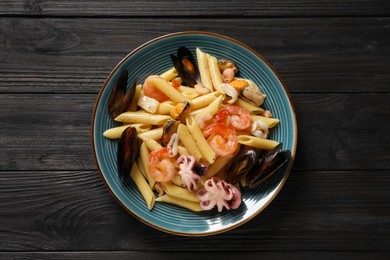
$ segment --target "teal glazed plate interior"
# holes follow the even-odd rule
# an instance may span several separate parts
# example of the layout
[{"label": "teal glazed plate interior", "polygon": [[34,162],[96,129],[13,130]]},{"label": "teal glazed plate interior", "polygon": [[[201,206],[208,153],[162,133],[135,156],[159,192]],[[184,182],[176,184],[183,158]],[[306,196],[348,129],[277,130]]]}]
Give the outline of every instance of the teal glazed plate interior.
[{"label": "teal glazed plate interior", "polygon": [[[287,90],[276,72],[265,59],[248,46],[234,39],[218,34],[206,32],[180,32],[162,36],[147,42],[130,53],[118,64],[108,77],[101,89],[97,98],[92,118],[92,145],[98,169],[107,188],[114,197],[131,215],[150,226],[169,233],[187,236],[202,236],[216,234],[230,230],[243,224],[259,214],[276,196],[284,184],[289,174],[295,157],[297,140],[297,128],[294,110]],[[242,203],[238,209],[219,213],[215,210],[199,212],[193,212],[172,204],[156,202],[153,209],[149,211],[134,182],[124,185],[118,177],[117,170],[117,140],[111,140],[104,137],[103,132],[108,129],[120,125],[108,115],[108,102],[111,91],[120,73],[124,69],[129,70],[128,89],[137,78],[141,83],[148,75],[161,73],[173,67],[169,55],[174,54],[181,45],[189,48],[196,58],[195,51],[196,47],[216,57],[236,61],[241,77],[253,80],[267,97],[262,106],[272,112],[273,116],[279,119],[281,123],[273,129],[270,139],[283,143],[283,150],[291,150],[292,158],[289,164],[284,167],[266,183],[253,190],[242,189]]]}]

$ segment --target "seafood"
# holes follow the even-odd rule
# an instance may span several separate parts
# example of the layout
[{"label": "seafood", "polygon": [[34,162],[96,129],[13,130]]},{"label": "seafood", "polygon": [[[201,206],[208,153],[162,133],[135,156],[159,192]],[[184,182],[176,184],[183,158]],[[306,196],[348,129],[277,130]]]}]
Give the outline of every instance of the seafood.
[{"label": "seafood", "polygon": [[232,104],[236,102],[238,98],[238,93],[236,89],[232,86],[229,84],[224,83],[220,85],[221,89],[224,91],[227,96],[231,97],[232,98],[228,101],[227,102],[228,104]]},{"label": "seafood", "polygon": [[165,147],[167,146],[170,140],[172,135],[177,132],[177,129],[179,125],[179,121],[173,120],[168,120],[163,126],[163,133],[161,141],[161,145]]},{"label": "seafood", "polygon": [[218,62],[219,68],[221,73],[227,69],[231,68],[232,70],[233,68],[233,72],[236,73],[238,72],[238,69],[235,62],[228,60],[220,59]]},{"label": "seafood", "polygon": [[258,120],[257,120],[253,122],[251,128],[251,133],[255,136],[262,138],[267,138],[268,132],[268,123],[267,125],[264,121]]},{"label": "seafood", "polygon": [[211,147],[214,152],[218,155],[224,157],[228,157],[235,153],[238,147],[238,142],[236,134],[234,128],[228,125],[220,123],[215,123],[210,125],[204,129],[203,133]]},{"label": "seafood", "polygon": [[222,212],[225,207],[227,210],[231,209],[235,209],[239,207],[241,203],[241,194],[239,190],[233,185],[221,180],[216,177],[212,177],[205,182],[204,188],[198,190],[197,195],[200,201],[200,206],[205,210],[210,210],[216,206],[217,206],[218,212]]},{"label": "seafood", "polygon": [[241,145],[240,150],[228,164],[226,169],[227,175],[227,181],[230,183],[235,184],[239,182],[241,178],[245,177],[246,174],[251,170],[255,163],[259,153],[259,151],[251,147],[243,145]]},{"label": "seafood", "polygon": [[246,109],[237,105],[227,105],[223,107],[222,107],[215,116],[217,120],[217,122],[221,123],[225,123],[232,126],[233,127],[237,130],[243,130],[249,127],[250,127],[251,123],[250,116],[250,112]]},{"label": "seafood", "polygon": [[132,85],[127,93],[126,92],[128,77],[128,72],[125,68],[121,73],[117,81],[110,94],[108,106],[108,110],[111,117],[115,118],[129,107],[134,97],[137,83],[136,80],[133,85]]},{"label": "seafood", "polygon": [[166,147],[162,147],[162,148],[152,151],[149,155],[148,161],[149,171],[152,178],[157,182],[166,182],[171,181],[175,174],[176,174],[175,161],[173,157],[172,151]]},{"label": "seafood", "polygon": [[180,169],[178,173],[181,177],[182,183],[189,191],[194,191],[198,189],[198,186],[200,182],[200,176],[193,172],[193,168],[195,163],[195,158],[196,157],[192,156],[181,155],[177,160]]},{"label": "seafood", "polygon": [[189,115],[190,111],[190,106],[189,102],[185,101],[177,104],[170,110],[170,114],[173,119],[175,120],[179,120],[181,123],[185,124],[187,116]]},{"label": "seafood", "polygon": [[199,125],[200,129],[204,130],[212,121],[211,120],[213,119],[213,115],[209,113],[205,112],[203,112],[199,114],[197,118],[197,124]]},{"label": "seafood", "polygon": [[130,172],[136,159],[138,156],[138,146],[137,133],[136,128],[132,127],[127,127],[123,132],[119,141],[118,148],[118,174],[122,181],[130,179]]},{"label": "seafood", "polygon": [[254,188],[265,182],[283,166],[291,159],[291,151],[287,150],[281,151],[282,144],[281,143],[273,149],[268,151],[264,151],[260,154],[259,158],[254,165],[251,170],[247,173],[246,178],[246,183],[249,188]]},{"label": "seafood", "polygon": [[261,93],[259,89],[255,86],[251,84],[250,85],[243,87],[241,91],[240,90],[240,95],[249,102],[255,105],[255,106],[259,106],[263,104],[264,100],[265,97],[263,93]]},{"label": "seafood", "polygon": [[199,77],[199,73],[198,68],[195,62],[195,60],[190,50],[185,47],[180,47],[177,51],[177,56],[176,56],[172,54],[170,56],[173,64],[180,77],[188,86],[193,87],[200,82]]},{"label": "seafood", "polygon": [[158,75],[151,75],[145,79],[143,86],[143,89],[144,95],[154,99],[158,101],[158,102],[162,102],[167,100],[170,98],[167,96],[150,82],[149,78],[162,78]]}]

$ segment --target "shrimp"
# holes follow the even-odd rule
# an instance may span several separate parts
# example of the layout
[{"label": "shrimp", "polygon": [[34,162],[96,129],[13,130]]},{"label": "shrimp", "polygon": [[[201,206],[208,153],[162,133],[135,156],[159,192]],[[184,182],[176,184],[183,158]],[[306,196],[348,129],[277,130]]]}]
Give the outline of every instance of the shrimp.
[{"label": "shrimp", "polygon": [[166,182],[171,181],[176,173],[175,162],[172,151],[168,147],[164,147],[159,149],[152,151],[149,156],[148,161],[149,171],[152,178],[157,182]]},{"label": "shrimp", "polygon": [[212,122],[213,116],[211,113],[206,112],[202,112],[201,114],[200,112],[197,118],[197,122],[200,128],[200,129],[204,130],[209,124],[210,126],[210,122]]},{"label": "shrimp", "polygon": [[257,120],[253,122],[251,129],[251,133],[255,136],[262,138],[267,138],[268,132],[268,125],[264,122],[260,120]]},{"label": "shrimp", "polygon": [[248,128],[251,124],[250,112],[246,109],[240,106],[234,105],[227,105],[223,107],[222,107],[215,116],[217,120],[217,122],[222,123],[224,123],[230,125],[236,129],[237,130],[243,130]]},{"label": "shrimp", "polygon": [[206,137],[209,144],[213,151],[219,156],[224,157],[228,157],[234,154],[238,147],[238,141],[235,130],[234,128],[228,125],[220,123],[216,123],[208,126],[203,132],[204,136]]},{"label": "shrimp", "polygon": [[149,79],[152,78],[161,77],[157,75],[151,75],[145,79],[143,86],[143,89],[144,95],[152,98],[160,102],[166,101],[170,98],[167,96],[150,82]]}]

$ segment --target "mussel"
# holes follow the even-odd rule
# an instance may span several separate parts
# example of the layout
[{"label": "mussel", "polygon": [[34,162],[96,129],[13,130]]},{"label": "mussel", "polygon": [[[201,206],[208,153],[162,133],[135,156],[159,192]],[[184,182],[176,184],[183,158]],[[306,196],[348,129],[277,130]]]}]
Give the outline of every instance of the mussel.
[{"label": "mussel", "polygon": [[287,150],[281,151],[282,144],[281,143],[274,148],[274,149],[266,151],[262,151],[262,152],[256,162],[246,176],[246,185],[250,188],[254,188],[265,182],[279,170],[283,166],[288,163],[291,158],[291,151]]},{"label": "mussel", "polygon": [[249,146],[241,145],[241,146],[239,151],[229,163],[227,166],[227,181],[230,183],[235,184],[239,182],[241,178],[245,176],[252,168],[253,166],[256,162],[257,156],[260,152],[256,150]]},{"label": "mussel", "polygon": [[130,176],[130,172],[136,159],[138,156],[138,140],[136,128],[132,127],[127,127],[123,132],[119,141],[117,159],[118,157],[118,174],[119,178],[123,181],[129,180]]},{"label": "mussel", "polygon": [[199,75],[198,67],[193,56],[191,52],[188,48],[184,47],[179,47],[177,51],[177,56],[176,56],[172,54],[170,55],[172,63],[178,73],[180,77],[188,86],[193,87],[200,82]]},{"label": "mussel", "polygon": [[255,106],[259,106],[263,104],[264,100],[264,94],[259,90],[257,86],[251,85],[247,85],[249,86],[245,86],[240,92],[240,95],[249,102],[255,105]]},{"label": "mussel", "polygon": [[134,83],[126,94],[127,83],[128,79],[128,72],[125,68],[120,74],[112,90],[109,98],[108,109],[109,113],[112,118],[116,118],[120,114],[126,111],[126,110],[130,105],[134,97],[137,83],[136,80]]},{"label": "mussel", "polygon": [[176,133],[180,122],[172,119],[173,120],[168,120],[163,126],[163,133],[161,141],[161,145],[165,147],[167,146],[171,138],[172,134]]},{"label": "mussel", "polygon": [[190,112],[190,103],[186,101],[176,104],[170,111],[170,114],[173,119],[178,120],[182,123],[185,124],[187,118]]}]

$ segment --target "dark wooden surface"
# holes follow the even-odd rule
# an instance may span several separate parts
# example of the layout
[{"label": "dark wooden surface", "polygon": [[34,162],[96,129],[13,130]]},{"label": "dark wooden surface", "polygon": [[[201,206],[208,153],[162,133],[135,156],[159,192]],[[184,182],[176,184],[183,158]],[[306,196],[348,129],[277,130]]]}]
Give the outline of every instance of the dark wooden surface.
[{"label": "dark wooden surface", "polygon": [[[291,1],[173,1],[62,1],[0,1],[0,259],[206,259],[210,258],[241,259],[390,259],[390,2],[377,0]],[[265,211],[249,222],[229,232],[209,237],[180,237],[160,232],[140,223],[119,206],[107,191],[96,169],[90,142],[90,127],[91,115],[98,91],[111,70],[126,54],[144,42],[167,33],[186,30],[200,30],[220,33],[240,40],[259,52],[275,67],[289,89],[296,112],[299,133],[296,160],[290,176],[281,192]]]}]

